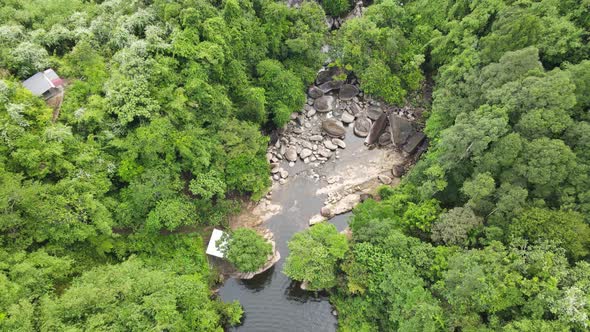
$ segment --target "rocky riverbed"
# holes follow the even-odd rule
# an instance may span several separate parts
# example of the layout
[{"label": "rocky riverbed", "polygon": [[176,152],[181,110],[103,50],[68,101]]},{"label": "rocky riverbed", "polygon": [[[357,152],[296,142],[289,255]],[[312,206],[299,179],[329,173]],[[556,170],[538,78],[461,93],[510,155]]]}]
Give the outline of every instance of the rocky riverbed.
[{"label": "rocky riverbed", "polygon": [[[335,67],[328,67],[319,72],[315,84],[309,87],[307,103],[300,111],[292,114],[290,122],[279,133],[278,138],[268,147],[267,158],[271,166],[271,177],[275,185],[285,185],[297,169],[300,174],[303,170],[316,180],[324,180],[326,185],[318,190],[318,194],[327,196],[324,207],[310,221],[310,225],[349,211],[363,199],[372,195],[375,188],[380,184],[392,185],[397,183],[397,179],[403,175],[406,169],[426,148],[425,138],[416,122],[417,114],[409,107],[400,108],[388,106],[363,94],[354,78],[337,80],[344,74]],[[349,148],[346,135],[353,135],[365,144],[355,146],[357,151],[347,154],[353,160],[342,160],[345,150]],[[271,203],[270,195],[260,204],[269,208],[277,208]],[[295,167],[302,162],[306,167]],[[326,167],[326,165],[340,165],[336,167]]]},{"label": "rocky riverbed", "polygon": [[244,324],[231,330],[243,331],[264,331],[279,330],[286,324],[307,331],[335,331],[337,322],[327,298],[324,294],[302,291],[301,284],[291,280],[282,273],[282,267],[289,252],[287,244],[294,234],[303,230],[316,222],[328,220],[341,231],[345,231],[351,209],[362,200],[375,195],[376,188],[381,185],[397,185],[399,179],[427,146],[416,122],[419,112],[410,108],[395,108],[380,103],[363,94],[354,78],[338,81],[334,79],[343,77],[337,69],[325,68],[319,74],[314,85],[309,87],[307,104],[299,111],[293,114],[291,120],[275,137],[268,148],[267,157],[270,163],[269,175],[273,181],[272,188],[262,200],[248,204],[241,213],[230,220],[230,226],[234,228],[244,226],[257,229],[263,234],[268,228],[274,235],[275,247],[282,257],[274,266],[246,281],[237,275],[225,281],[218,294],[226,302],[237,300],[243,305],[245,313]]}]

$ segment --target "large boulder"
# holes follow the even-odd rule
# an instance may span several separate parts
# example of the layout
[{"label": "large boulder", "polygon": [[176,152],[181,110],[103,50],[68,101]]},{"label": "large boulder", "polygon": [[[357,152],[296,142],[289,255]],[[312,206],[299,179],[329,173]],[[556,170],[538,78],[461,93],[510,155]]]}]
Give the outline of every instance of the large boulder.
[{"label": "large boulder", "polygon": [[308,89],[308,94],[310,98],[316,99],[324,95],[324,93],[321,89],[316,86],[313,86]]},{"label": "large boulder", "polygon": [[323,93],[327,93],[333,90],[337,90],[341,88],[343,86],[344,82],[339,80],[337,81],[332,81],[326,82],[320,85],[319,84],[319,88]]},{"label": "large boulder", "polygon": [[336,106],[336,99],[332,96],[327,96],[325,95],[314,100],[314,107],[318,112],[322,113],[326,113],[332,111]]},{"label": "large boulder", "polygon": [[330,67],[319,72],[318,72],[316,80],[316,84],[320,85],[326,82],[332,81],[334,76],[339,75],[341,72],[339,68],[334,66],[335,67]]},{"label": "large boulder", "polygon": [[367,111],[367,115],[369,119],[373,120],[377,120],[383,113],[383,111],[380,106],[371,105],[368,109]]},{"label": "large boulder", "polygon": [[344,127],[342,126],[340,122],[334,119],[327,119],[322,122],[322,128],[329,136],[334,137],[341,137],[345,135],[346,131]]},{"label": "large boulder", "polygon": [[391,135],[389,131],[384,131],[379,137],[378,141],[379,145],[384,146],[385,146],[391,143]]},{"label": "large boulder", "polygon": [[345,100],[350,100],[360,93],[359,89],[354,85],[350,84],[345,84],[340,88],[339,95],[340,99]]},{"label": "large boulder", "polygon": [[364,115],[360,115],[355,122],[354,127],[354,134],[360,137],[366,137],[369,133],[371,127],[371,123],[369,119]]},{"label": "large boulder", "polygon": [[387,123],[387,115],[386,113],[382,113],[373,124],[370,130],[369,134],[366,139],[365,142],[367,145],[371,145],[376,143],[386,127]]},{"label": "large boulder", "polygon": [[412,125],[412,123],[404,118],[397,116],[394,114],[389,114],[389,120],[391,132],[391,140],[395,146],[400,147],[405,144],[408,139],[414,132]]},{"label": "large boulder", "polygon": [[425,137],[425,135],[421,132],[415,132],[407,141],[403,148],[403,151],[409,154],[414,153],[419,145],[424,141]]}]

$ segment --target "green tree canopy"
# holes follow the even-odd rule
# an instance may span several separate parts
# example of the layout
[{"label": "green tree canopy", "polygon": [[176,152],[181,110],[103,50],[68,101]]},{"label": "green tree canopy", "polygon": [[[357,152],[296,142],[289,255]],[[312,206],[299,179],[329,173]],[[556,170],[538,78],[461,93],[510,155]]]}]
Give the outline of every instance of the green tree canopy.
[{"label": "green tree canopy", "polygon": [[338,261],[342,259],[348,249],[347,239],[343,234],[339,234],[334,225],[327,223],[320,223],[303,232],[297,233],[289,242],[289,248],[290,252],[284,267],[284,271],[286,275],[296,280],[308,283],[308,290],[318,290],[332,288],[336,283],[336,270]]},{"label": "green tree canopy", "polygon": [[226,234],[217,243],[221,246],[220,250],[224,253],[224,257],[237,268],[240,272],[254,272],[258,270],[267,262],[269,257],[272,253],[272,244],[254,230],[247,228],[239,228]]}]

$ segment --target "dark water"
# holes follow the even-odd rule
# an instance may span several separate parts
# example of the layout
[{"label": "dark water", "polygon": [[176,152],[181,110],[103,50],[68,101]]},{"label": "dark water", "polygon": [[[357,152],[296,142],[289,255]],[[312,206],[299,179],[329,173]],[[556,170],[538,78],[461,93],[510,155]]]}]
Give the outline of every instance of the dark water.
[{"label": "dark water", "polygon": [[[317,189],[321,187],[321,182],[316,182],[305,172],[311,167],[299,162],[292,168],[287,165],[281,165],[291,174],[287,183],[275,189],[272,195],[272,202],[283,207],[282,211],[268,220],[265,224],[273,233],[281,258],[274,267],[250,280],[228,279],[220,290],[219,295],[224,302],[239,300],[244,309],[243,325],[229,329],[230,331],[249,332],[284,331],[337,331],[337,318],[332,315],[332,308],[326,294],[318,294],[301,290],[298,283],[293,281],[281,272],[288,253],[287,243],[295,233],[307,229],[309,218],[318,213],[323,205],[325,197],[316,195]],[[362,139],[353,136],[349,127],[346,139],[347,148],[341,151],[341,160],[335,163],[330,162],[322,167],[320,173],[326,174],[343,163],[359,158],[358,152],[366,153]],[[334,217],[331,221],[341,232],[346,226],[351,212]]]},{"label": "dark water", "polygon": [[[243,306],[245,314],[242,325],[230,330],[243,332],[250,331],[336,331],[337,319],[331,314],[332,308],[326,295],[313,292],[302,291],[299,287],[299,283],[293,281],[281,272],[285,259],[288,255],[287,241],[296,233],[308,228],[308,221],[311,216],[317,213],[323,205],[323,199],[314,195],[319,186],[306,176],[299,176],[291,180],[285,185],[273,192],[273,202],[283,205],[283,211],[269,219],[266,225],[274,233],[277,248],[281,254],[281,259],[274,267],[250,280],[228,279],[220,290],[220,296],[223,301],[239,300]],[[345,229],[349,213],[335,217],[331,221],[340,230]]]}]

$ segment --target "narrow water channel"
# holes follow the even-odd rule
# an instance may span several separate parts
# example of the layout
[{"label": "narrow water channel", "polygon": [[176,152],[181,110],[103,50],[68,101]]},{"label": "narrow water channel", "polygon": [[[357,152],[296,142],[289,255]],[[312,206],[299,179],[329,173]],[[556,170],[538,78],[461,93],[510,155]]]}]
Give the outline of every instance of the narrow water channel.
[{"label": "narrow water channel", "polygon": [[[250,280],[228,279],[219,291],[219,295],[224,302],[239,300],[244,309],[243,324],[231,329],[231,331],[250,332],[283,331],[337,331],[337,318],[332,315],[332,309],[326,294],[318,294],[301,290],[298,283],[293,281],[281,272],[288,253],[287,243],[295,233],[308,228],[308,219],[320,211],[325,197],[315,194],[325,180],[315,181],[305,173],[311,167],[300,162],[293,167],[283,165],[292,175],[286,184],[274,189],[272,196],[272,202],[283,207],[281,212],[269,219],[265,224],[274,234],[277,247],[282,257],[270,270]],[[345,140],[347,148],[341,151],[341,157],[339,161],[327,163],[317,168],[317,172],[323,176],[343,163],[353,163],[369,151],[363,145],[363,139],[354,136],[349,128]],[[351,212],[336,216],[330,220],[341,231],[345,228]]]}]

